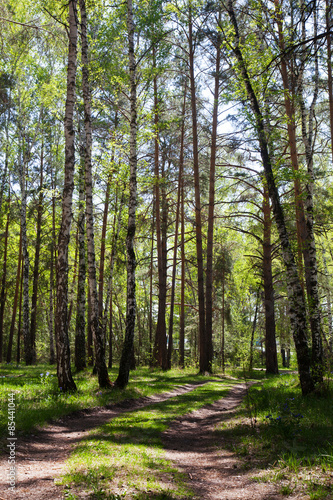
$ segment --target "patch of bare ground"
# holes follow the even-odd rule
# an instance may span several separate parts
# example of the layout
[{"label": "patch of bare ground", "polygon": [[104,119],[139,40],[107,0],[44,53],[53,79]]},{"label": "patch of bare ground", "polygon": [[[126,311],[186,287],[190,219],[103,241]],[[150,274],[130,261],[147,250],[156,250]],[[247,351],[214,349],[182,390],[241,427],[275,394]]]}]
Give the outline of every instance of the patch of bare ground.
[{"label": "patch of bare ground", "polygon": [[[276,484],[254,482],[252,478],[255,470],[252,466],[250,471],[244,468],[235,454],[225,448],[219,433],[218,439],[214,431],[218,425],[234,416],[235,410],[245,396],[247,388],[245,384],[235,385],[225,398],[176,420],[163,435],[163,443],[166,450],[166,458],[172,461],[180,471],[186,473],[194,493],[194,499],[203,500],[280,500],[286,497],[278,493]],[[309,496],[295,495],[287,498],[306,500]]]},{"label": "patch of bare ground", "polygon": [[[251,478],[251,474],[243,468],[235,454],[223,448],[223,442],[214,432],[216,426],[233,417],[236,407],[240,404],[246,393],[245,383],[234,386],[226,397],[212,404],[176,420],[163,435],[166,458],[170,460],[180,471],[185,472],[196,499],[205,500],[258,500],[280,500],[285,497],[277,493],[275,484],[255,483]],[[173,391],[149,397],[125,401],[110,406],[81,411],[65,417],[30,436],[19,439],[16,447],[17,472],[15,493],[8,490],[8,454],[0,458],[1,481],[0,492],[0,500],[21,500],[25,499],[44,500],[57,500],[64,499],[63,487],[55,485],[54,480],[65,472],[65,462],[74,446],[87,436],[89,431],[127,411],[134,411],[142,408],[188,392],[204,382],[197,384],[189,384],[179,387]],[[309,497],[289,496],[288,499],[305,499]]]},{"label": "patch of bare ground", "polygon": [[29,436],[18,438],[16,445],[16,486],[15,491],[9,490],[8,470],[9,472],[8,456],[9,452],[0,457],[0,500],[22,500],[26,499],[43,500],[59,500],[64,498],[63,487],[55,485],[53,480],[64,473],[65,462],[74,446],[87,436],[90,430],[97,427],[127,411],[134,411],[149,405],[159,403],[171,398],[189,392],[207,381],[180,386],[172,391],[147,397],[130,400],[125,400],[119,403],[108,406],[79,411],[58,420],[54,423]]}]

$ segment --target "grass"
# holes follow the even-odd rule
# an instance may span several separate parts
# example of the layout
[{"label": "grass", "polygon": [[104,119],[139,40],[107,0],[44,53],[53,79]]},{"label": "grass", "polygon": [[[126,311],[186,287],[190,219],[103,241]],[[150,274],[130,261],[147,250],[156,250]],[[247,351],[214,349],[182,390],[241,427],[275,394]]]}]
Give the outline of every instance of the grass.
[{"label": "grass", "polygon": [[[96,376],[91,376],[91,368],[75,375],[75,379],[78,389],[77,393],[63,394],[58,387],[55,367],[50,365],[24,366],[0,365],[0,445],[4,446],[8,431],[8,403],[10,394],[15,393],[15,415],[16,431],[18,435],[34,431],[39,427],[51,420],[81,409],[100,406],[130,398],[137,398],[167,391],[184,384],[208,379],[196,374],[193,369],[180,370],[174,369],[167,372],[152,371],[147,368],[141,368],[131,373],[130,381],[125,391],[113,390],[99,390]],[[110,371],[110,380],[115,380],[117,373],[116,368]]]},{"label": "grass", "polygon": [[261,384],[252,386],[247,400],[237,414],[236,418],[220,425],[217,433],[238,456],[243,464],[243,468],[251,472],[254,480],[260,482],[272,482],[278,484],[281,494],[288,496],[296,491],[302,494],[307,494],[307,498],[315,500],[333,498],[333,393],[327,389],[325,394],[302,397],[297,376],[287,373],[281,377],[270,377]]},{"label": "grass", "polygon": [[190,499],[192,494],[183,475],[164,458],[161,437],[162,432],[167,429],[171,422],[178,417],[215,401],[225,396],[231,386],[225,382],[210,382],[188,393],[170,399],[162,403],[156,404],[137,411],[123,414],[90,433],[87,438],[78,445],[68,462],[68,472],[61,481],[72,498],[81,498],[83,493],[88,494],[91,499],[129,498],[134,500],[155,499]]},{"label": "grass", "polygon": [[[313,395],[302,398],[297,376],[290,374],[266,378],[264,371],[256,370],[250,377],[261,383],[251,387],[247,400],[236,416],[223,421],[215,431],[217,442],[233,451],[238,457],[244,472],[251,475],[253,481],[275,484],[277,492],[286,497],[297,494],[311,500],[333,499],[333,394],[328,389],[323,396]],[[68,473],[63,479],[65,498],[74,500],[82,497],[82,492],[87,492],[90,499],[116,500],[121,498],[137,500],[151,499],[162,500],[191,499],[185,478],[163,458],[161,434],[175,418],[222,397],[235,380],[230,376],[222,382],[211,382],[185,394],[131,413],[125,413],[107,424],[95,430],[78,446],[68,462]],[[96,378],[87,370],[74,376],[79,390],[74,394],[64,394],[58,389],[54,367],[46,365],[35,367],[19,367],[4,365],[0,367],[0,442],[4,447],[8,431],[8,405],[10,394],[14,393],[16,409],[15,418],[17,435],[34,431],[48,421],[80,409],[104,405],[126,399],[160,393],[191,382],[208,381],[207,377],[198,376],[194,370],[151,371],[147,368],[141,368],[131,373],[130,383],[125,391],[99,390]],[[240,370],[228,374],[244,380]],[[113,381],[116,377],[116,370],[112,370],[109,375]]]}]

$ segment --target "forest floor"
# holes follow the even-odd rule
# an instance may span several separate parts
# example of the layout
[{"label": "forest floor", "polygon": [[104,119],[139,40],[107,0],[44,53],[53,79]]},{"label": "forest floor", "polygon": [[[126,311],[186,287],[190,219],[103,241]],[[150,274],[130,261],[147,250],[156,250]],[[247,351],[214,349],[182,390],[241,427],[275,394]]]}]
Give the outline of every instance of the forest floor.
[{"label": "forest floor", "polygon": [[[217,426],[234,418],[236,409],[245,397],[248,387],[244,384],[236,383],[225,397],[213,403],[174,420],[162,436],[165,457],[182,473],[192,493],[187,498],[202,500],[236,500],[240,499],[255,500],[279,500],[286,497],[278,493],[278,485],[274,483],[255,482],[252,478],[256,468],[256,463],[248,463],[246,468],[229,446],[223,447],[223,439],[216,439],[215,430]],[[20,439],[16,457],[17,463],[17,486],[15,492],[8,491],[5,472],[8,468],[7,457],[0,457],[0,466],[3,478],[1,482],[0,500],[21,500],[25,499],[50,500],[70,498],[88,499],[108,498],[113,499],[132,498],[130,493],[125,495],[115,489],[111,496],[104,497],[70,487],[70,493],[56,480],[66,473],[66,461],[76,446],[85,439],[91,430],[127,412],[136,412],[149,405],[158,405],[169,399],[194,390],[205,382],[185,384],[168,393],[126,401],[103,407],[79,411],[62,418],[29,436]],[[171,474],[165,476],[165,489],[169,494],[159,494],[146,492],[142,499],[172,499],[173,482]],[[290,499],[307,499],[311,497],[295,493],[287,496]]]}]

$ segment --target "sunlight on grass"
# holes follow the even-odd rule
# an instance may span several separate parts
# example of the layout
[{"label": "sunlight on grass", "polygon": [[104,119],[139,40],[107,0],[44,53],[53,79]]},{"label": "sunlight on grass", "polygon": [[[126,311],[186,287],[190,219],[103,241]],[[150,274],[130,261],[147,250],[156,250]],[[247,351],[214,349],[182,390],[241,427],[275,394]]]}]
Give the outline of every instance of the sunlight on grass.
[{"label": "sunlight on grass", "polygon": [[[315,499],[333,498],[333,396],[329,391],[323,396],[312,395],[302,398],[297,375],[288,374],[278,377],[270,377],[261,384],[252,386],[248,397],[234,419],[220,425],[216,432],[224,441],[227,447],[236,453],[243,465],[244,470],[252,471],[252,479],[257,482],[270,482],[279,485],[280,493],[286,496],[296,491]],[[297,478],[297,485],[292,481]]]},{"label": "sunlight on grass", "polygon": [[[91,368],[79,373],[74,376],[78,389],[77,393],[63,394],[58,387],[55,367],[50,365],[26,366],[1,365],[0,374],[0,441],[5,438],[7,430],[7,402],[10,393],[15,392],[16,414],[16,428],[18,433],[31,431],[51,420],[81,409],[95,407],[117,402],[122,400],[146,396],[171,390],[178,386],[189,383],[207,380],[207,378],[197,375],[193,370],[188,369],[184,370],[174,369],[167,372],[157,371],[152,371],[148,368],[141,368],[131,373],[131,379],[126,389],[122,391],[116,390],[99,390],[97,378],[91,374]],[[117,373],[117,368],[109,371],[111,380],[115,380]]]},{"label": "sunlight on grass", "polygon": [[[192,495],[185,482],[183,477],[169,462],[164,459],[161,435],[175,418],[213,402],[225,396],[231,386],[217,381],[209,383],[190,392],[155,405],[151,405],[138,411],[125,413],[90,433],[88,437],[78,445],[68,462],[69,471],[62,480],[63,485],[72,485],[73,493],[85,491],[95,496],[97,491],[100,498],[109,498],[110,493],[134,499],[154,498],[167,499],[190,499]],[[174,486],[170,490],[170,483]]]}]

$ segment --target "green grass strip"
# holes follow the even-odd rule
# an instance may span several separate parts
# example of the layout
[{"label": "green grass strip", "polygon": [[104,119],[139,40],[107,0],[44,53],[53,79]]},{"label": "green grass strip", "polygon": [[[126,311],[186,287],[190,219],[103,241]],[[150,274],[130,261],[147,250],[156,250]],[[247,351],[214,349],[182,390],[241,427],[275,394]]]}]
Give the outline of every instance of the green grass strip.
[{"label": "green grass strip", "polygon": [[[128,386],[124,391],[114,390],[99,390],[97,378],[91,374],[91,368],[75,375],[75,380],[78,388],[78,392],[64,394],[58,387],[55,367],[50,365],[42,365],[26,367],[22,366],[0,365],[0,442],[4,443],[7,436],[8,418],[8,408],[9,394],[14,393],[16,409],[15,416],[17,434],[32,432],[52,419],[66,415],[74,411],[118,402],[125,399],[151,395],[171,390],[176,386],[207,379],[196,374],[193,368],[184,370],[174,369],[167,372],[157,371],[152,371],[148,368],[140,368],[131,373],[131,378]],[[109,371],[111,380],[115,380],[117,375],[117,368]]]},{"label": "green grass strip", "polygon": [[[69,472],[63,478],[61,482],[65,487],[67,498],[73,499],[78,498],[88,493],[90,499],[98,499],[111,500],[122,498],[141,500],[151,498],[162,500],[189,499],[192,495],[184,478],[163,456],[163,450],[161,435],[169,426],[173,420],[189,412],[200,408],[225,396],[229,390],[231,386],[225,382],[210,382],[187,393],[133,412],[125,413],[90,433],[77,447],[68,461]],[[170,482],[174,485],[170,489]]]}]

